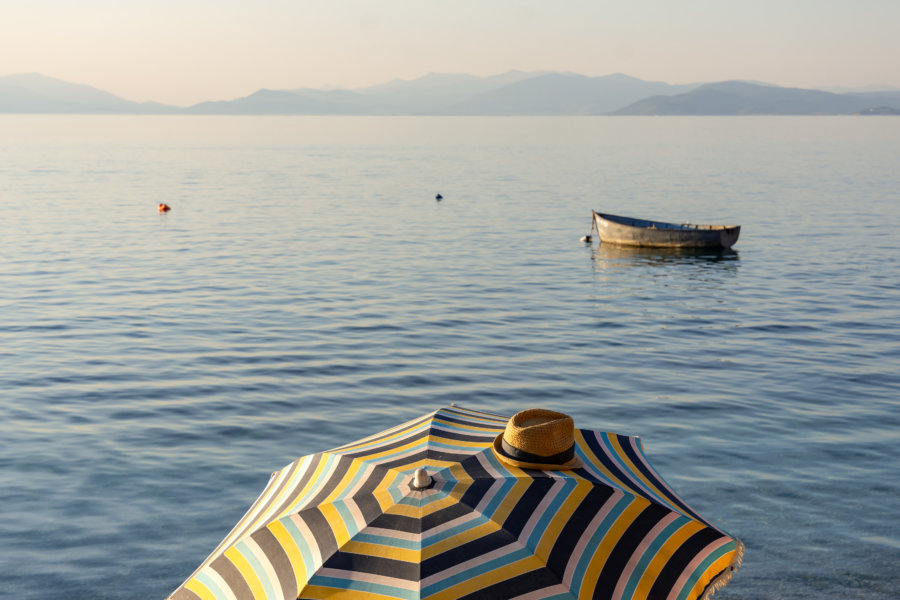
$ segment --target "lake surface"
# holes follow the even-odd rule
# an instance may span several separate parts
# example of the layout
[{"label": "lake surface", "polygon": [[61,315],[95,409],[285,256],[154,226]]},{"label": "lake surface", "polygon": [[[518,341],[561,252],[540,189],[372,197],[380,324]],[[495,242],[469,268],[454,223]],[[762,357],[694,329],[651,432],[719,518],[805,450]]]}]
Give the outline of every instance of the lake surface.
[{"label": "lake surface", "polygon": [[[451,403],[506,414],[537,405],[572,413],[577,426],[640,435],[652,464],[697,511],[747,544],[744,566],[717,599],[882,599],[900,594],[900,117],[507,118],[3,116],[0,123],[0,597],[18,599],[162,599],[179,585],[227,533],[278,469],[301,455],[338,446]],[[693,256],[582,245],[593,210],[664,220],[742,224],[735,253]],[[172,205],[170,214],[156,214],[159,201]]]}]

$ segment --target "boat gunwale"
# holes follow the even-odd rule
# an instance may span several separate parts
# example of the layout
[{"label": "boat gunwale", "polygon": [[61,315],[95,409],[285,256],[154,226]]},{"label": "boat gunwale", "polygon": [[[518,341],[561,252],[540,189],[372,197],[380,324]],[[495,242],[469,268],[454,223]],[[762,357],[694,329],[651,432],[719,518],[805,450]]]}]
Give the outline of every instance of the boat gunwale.
[{"label": "boat gunwale", "polygon": [[592,211],[593,214],[618,225],[628,227],[647,230],[672,230],[695,231],[715,231],[728,230],[739,228],[739,225],[690,224],[689,222],[680,224],[655,220],[641,219]]}]

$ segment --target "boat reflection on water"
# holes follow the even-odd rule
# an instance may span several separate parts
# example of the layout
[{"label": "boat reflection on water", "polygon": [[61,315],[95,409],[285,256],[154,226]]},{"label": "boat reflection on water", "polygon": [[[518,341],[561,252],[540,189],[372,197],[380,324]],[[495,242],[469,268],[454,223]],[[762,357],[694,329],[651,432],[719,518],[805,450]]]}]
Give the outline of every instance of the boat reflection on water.
[{"label": "boat reflection on water", "polygon": [[688,279],[707,279],[712,273],[735,274],[740,263],[739,252],[730,249],[636,247],[601,243],[591,250],[592,265],[595,271],[610,272],[623,269],[644,268],[654,269],[653,276],[676,276]]},{"label": "boat reflection on water", "polygon": [[645,263],[664,263],[674,261],[696,261],[705,262],[736,261],[740,259],[737,251],[732,249],[698,248],[668,248],[627,246],[599,243],[592,254],[595,259],[635,261]]}]

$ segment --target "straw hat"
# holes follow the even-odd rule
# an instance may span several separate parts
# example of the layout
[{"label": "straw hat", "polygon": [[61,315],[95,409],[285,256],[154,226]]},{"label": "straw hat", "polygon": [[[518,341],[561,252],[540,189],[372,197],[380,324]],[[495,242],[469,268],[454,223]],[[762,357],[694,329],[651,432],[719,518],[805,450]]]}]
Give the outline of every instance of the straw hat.
[{"label": "straw hat", "polygon": [[504,463],[524,469],[559,470],[568,470],[580,467],[582,462],[575,456],[574,424],[572,418],[566,414],[544,409],[529,409],[515,414],[507,423],[505,431],[494,440],[493,447],[494,454]]}]

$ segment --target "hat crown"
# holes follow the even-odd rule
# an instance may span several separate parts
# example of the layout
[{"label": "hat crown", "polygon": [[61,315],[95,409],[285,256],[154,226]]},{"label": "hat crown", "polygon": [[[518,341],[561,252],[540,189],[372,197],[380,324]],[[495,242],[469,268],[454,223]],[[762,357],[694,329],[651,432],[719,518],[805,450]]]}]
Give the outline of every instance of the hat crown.
[{"label": "hat crown", "polygon": [[510,446],[521,452],[542,457],[551,457],[571,449],[574,443],[574,424],[572,418],[566,414],[546,409],[528,409],[515,414],[507,423],[503,436],[503,441]]}]

